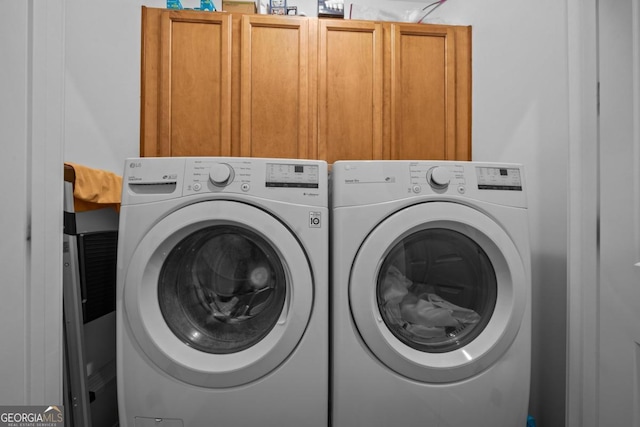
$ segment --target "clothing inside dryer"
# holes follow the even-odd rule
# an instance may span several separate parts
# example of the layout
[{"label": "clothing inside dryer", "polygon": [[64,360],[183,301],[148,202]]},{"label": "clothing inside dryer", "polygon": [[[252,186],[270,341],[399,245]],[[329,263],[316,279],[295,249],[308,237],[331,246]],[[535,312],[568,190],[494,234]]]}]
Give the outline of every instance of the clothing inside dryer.
[{"label": "clothing inside dryer", "polygon": [[449,229],[435,228],[422,230],[406,237],[391,249],[384,261],[378,276],[377,291],[378,306],[384,321],[393,334],[405,344],[421,351],[439,353],[451,351],[464,346],[480,334],[492,316],[497,296],[497,280],[492,264],[483,249],[474,241],[463,233]]},{"label": "clothing inside dryer", "polygon": [[167,324],[177,337],[190,346],[209,353],[232,353],[248,348],[261,340],[275,325],[281,313],[286,297],[286,277],[280,258],[270,244],[255,232],[241,227],[225,225],[210,227],[196,232],[183,239],[169,254],[163,266],[158,283],[158,295],[161,311]]}]

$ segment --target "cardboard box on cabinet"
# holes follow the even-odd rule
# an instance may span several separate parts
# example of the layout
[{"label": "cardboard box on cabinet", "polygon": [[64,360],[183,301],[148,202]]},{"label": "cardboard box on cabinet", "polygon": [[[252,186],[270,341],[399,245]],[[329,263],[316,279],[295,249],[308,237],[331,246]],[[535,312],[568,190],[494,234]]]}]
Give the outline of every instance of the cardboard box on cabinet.
[{"label": "cardboard box on cabinet", "polygon": [[222,7],[223,11],[235,13],[255,14],[257,11],[255,2],[249,1],[241,1],[223,0]]}]

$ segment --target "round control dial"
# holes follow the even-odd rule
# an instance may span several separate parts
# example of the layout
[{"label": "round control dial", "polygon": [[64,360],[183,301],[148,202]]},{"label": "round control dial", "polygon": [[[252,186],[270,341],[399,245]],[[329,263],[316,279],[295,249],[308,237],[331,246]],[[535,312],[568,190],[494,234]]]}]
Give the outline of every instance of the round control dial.
[{"label": "round control dial", "polygon": [[430,169],[427,173],[427,180],[430,186],[435,189],[443,189],[447,188],[451,180],[450,171],[445,167],[441,166],[437,166]]},{"label": "round control dial", "polygon": [[233,169],[230,165],[223,163],[216,163],[210,168],[209,178],[212,184],[221,187],[225,186],[231,183],[234,177],[234,173]]}]

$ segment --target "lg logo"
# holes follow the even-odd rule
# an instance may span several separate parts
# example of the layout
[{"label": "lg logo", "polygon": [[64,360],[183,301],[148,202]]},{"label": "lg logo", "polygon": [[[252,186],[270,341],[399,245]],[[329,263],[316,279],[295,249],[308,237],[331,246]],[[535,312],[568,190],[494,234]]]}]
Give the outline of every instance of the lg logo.
[{"label": "lg logo", "polygon": [[321,217],[321,212],[310,212],[309,215],[309,227],[312,228],[321,228],[321,222],[322,224]]}]

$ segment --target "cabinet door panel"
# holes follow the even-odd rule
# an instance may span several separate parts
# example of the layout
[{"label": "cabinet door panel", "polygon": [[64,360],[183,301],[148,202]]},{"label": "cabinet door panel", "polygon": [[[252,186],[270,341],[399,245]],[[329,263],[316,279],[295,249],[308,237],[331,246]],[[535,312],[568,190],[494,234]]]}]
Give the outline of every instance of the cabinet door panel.
[{"label": "cabinet door panel", "polygon": [[471,27],[252,15],[157,9],[142,6],[142,42],[140,155],[145,156],[224,156],[317,158],[332,162],[343,159],[444,159],[471,160]]},{"label": "cabinet door panel", "polygon": [[242,21],[241,76],[241,113],[240,132],[242,156],[266,157],[307,158],[310,138],[309,123],[309,24],[306,18],[258,16],[244,15]]},{"label": "cabinet door panel", "polygon": [[172,11],[161,14],[161,41],[158,140],[159,156],[177,156],[230,155],[231,101],[230,89],[231,61],[231,20],[228,14],[195,13],[191,11]]},{"label": "cabinet door panel", "polygon": [[383,65],[382,27],[380,23],[369,22],[320,20],[319,24],[318,127],[318,157],[331,163],[337,160],[366,159],[382,159],[382,83]]},{"label": "cabinet door panel", "polygon": [[454,29],[446,27],[396,24],[391,26],[391,134],[390,155],[392,159],[456,159],[456,69],[455,36]]},{"label": "cabinet door panel", "polygon": [[160,30],[160,18],[163,10],[142,6],[141,15],[141,85],[140,138],[140,156],[149,157],[159,155],[158,144],[158,112],[159,82]]}]

